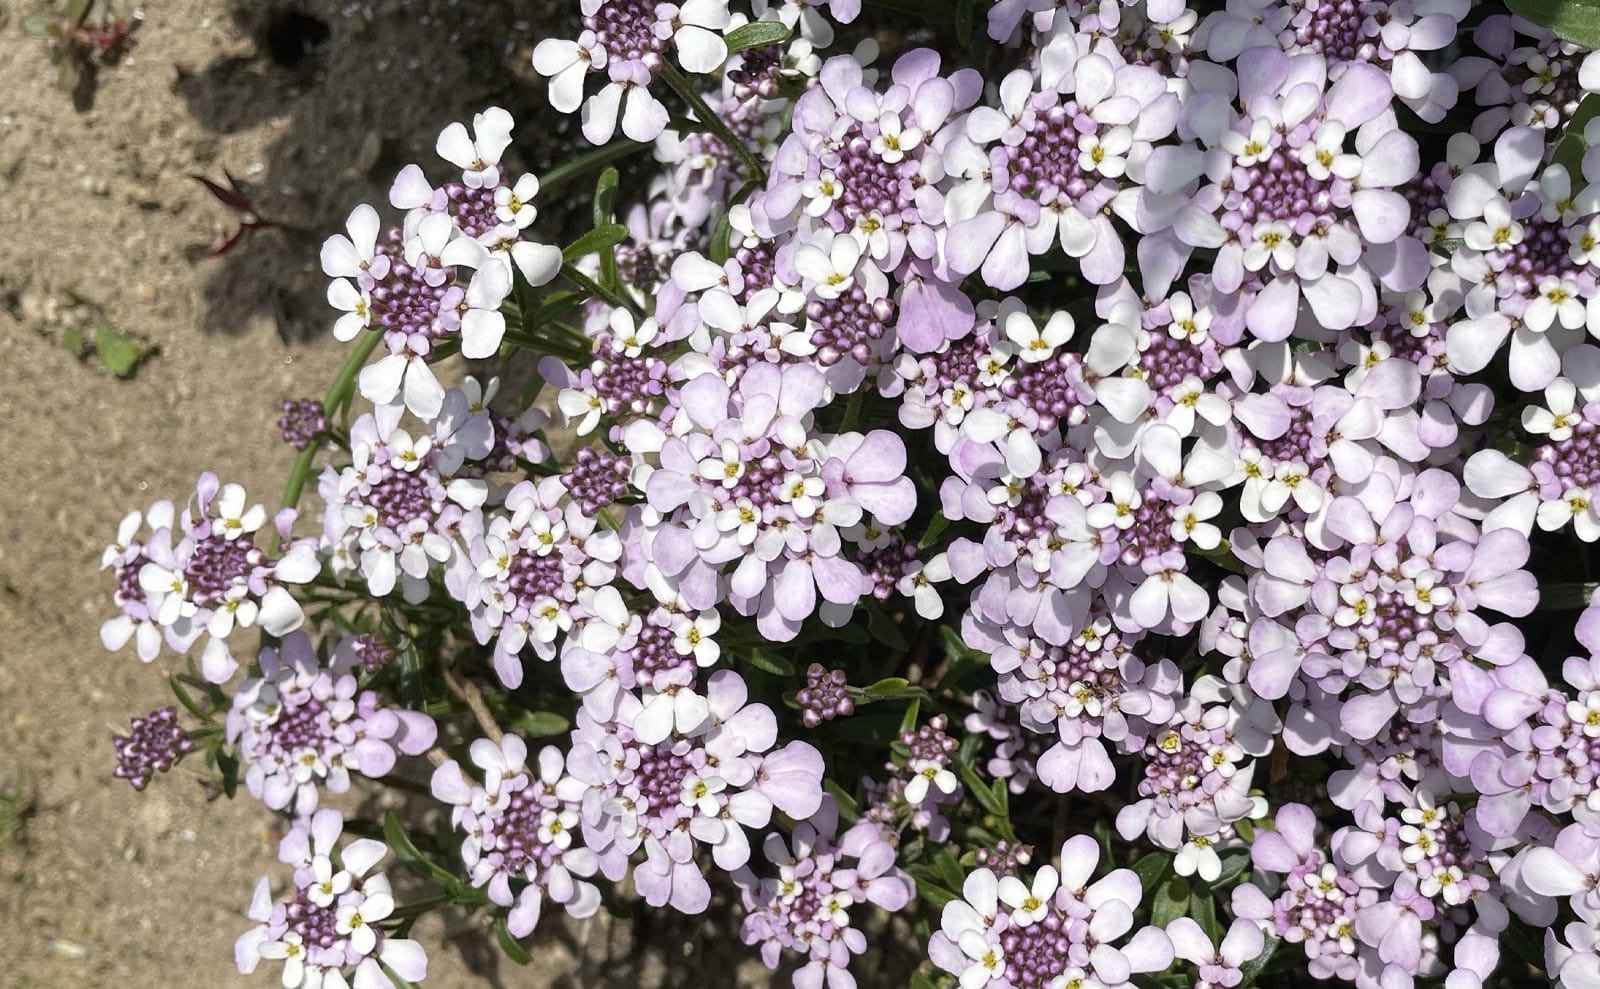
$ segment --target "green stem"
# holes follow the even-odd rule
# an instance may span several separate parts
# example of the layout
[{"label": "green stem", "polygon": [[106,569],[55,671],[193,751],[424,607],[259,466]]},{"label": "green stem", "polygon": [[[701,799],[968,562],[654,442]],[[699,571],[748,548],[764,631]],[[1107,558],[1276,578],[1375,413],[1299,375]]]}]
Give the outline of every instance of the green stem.
[{"label": "green stem", "polygon": [[689,80],[667,60],[663,59],[658,74],[690,107],[699,122],[713,133],[739,158],[761,185],[766,183],[766,172],[763,164],[743,142],[737,138],[694,89]]},{"label": "green stem", "polygon": [[644,317],[644,312],[638,302],[627,291],[612,291],[605,288],[569,263],[563,266],[561,274],[580,288],[594,296],[601,298],[614,307],[626,308],[637,317]]},{"label": "green stem", "polygon": [[865,389],[859,388],[849,395],[841,426],[841,432],[848,432],[854,429],[859,418]]}]

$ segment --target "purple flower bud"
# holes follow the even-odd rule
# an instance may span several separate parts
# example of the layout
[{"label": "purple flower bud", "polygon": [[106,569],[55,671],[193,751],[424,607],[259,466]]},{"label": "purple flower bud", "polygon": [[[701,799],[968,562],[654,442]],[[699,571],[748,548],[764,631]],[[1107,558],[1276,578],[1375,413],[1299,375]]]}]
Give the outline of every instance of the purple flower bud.
[{"label": "purple flower bud", "polygon": [[113,736],[113,744],[117,757],[117,765],[113,772],[114,777],[128,780],[136,791],[143,791],[155,773],[169,771],[194,745],[179,726],[175,707],[169,706],[132,720],[128,736]]}]

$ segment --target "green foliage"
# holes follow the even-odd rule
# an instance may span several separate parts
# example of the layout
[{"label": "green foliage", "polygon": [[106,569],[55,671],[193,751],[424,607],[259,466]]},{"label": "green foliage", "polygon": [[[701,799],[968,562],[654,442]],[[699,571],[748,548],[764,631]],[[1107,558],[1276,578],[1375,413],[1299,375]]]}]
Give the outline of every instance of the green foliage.
[{"label": "green foliage", "polygon": [[21,843],[24,837],[24,830],[27,820],[32,816],[35,806],[32,789],[25,774],[19,770],[8,783],[0,786],[0,847],[12,842]]},{"label": "green foliage", "polygon": [[755,21],[746,24],[728,33],[725,40],[730,55],[750,49],[779,44],[787,40],[791,33],[788,27],[777,21]]},{"label": "green foliage", "polygon": [[1574,42],[1590,49],[1600,48],[1600,3],[1595,0],[1506,0],[1510,10],[1532,22],[1549,28],[1562,39]]},{"label": "green foliage", "polygon": [[92,359],[103,371],[119,379],[131,378],[142,363],[157,353],[157,347],[113,326],[105,307],[76,292],[68,291],[62,295],[65,310],[70,324],[63,334],[62,343],[65,349],[80,361],[88,362]]}]

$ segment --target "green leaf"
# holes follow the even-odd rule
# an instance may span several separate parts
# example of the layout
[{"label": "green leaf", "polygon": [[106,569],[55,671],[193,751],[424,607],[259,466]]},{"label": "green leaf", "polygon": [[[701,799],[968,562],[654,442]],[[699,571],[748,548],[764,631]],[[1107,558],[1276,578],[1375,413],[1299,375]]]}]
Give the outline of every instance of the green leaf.
[{"label": "green leaf", "polygon": [[916,699],[911,702],[903,716],[898,734],[903,734],[915,728],[920,708],[920,699]]},{"label": "green leaf", "polygon": [[82,78],[79,63],[75,58],[65,57],[60,60],[57,73],[56,85],[59,90],[69,93],[76,91]]},{"label": "green leaf", "polygon": [[942,883],[948,888],[954,890],[961,890],[966,878],[965,874],[949,845],[942,845],[935,856],[932,863],[937,872]]},{"label": "green leaf", "polygon": [[938,538],[951,523],[949,519],[942,512],[936,514],[930,521],[922,538],[918,543],[918,550],[925,550],[934,544]]},{"label": "green leaf", "polygon": [[90,344],[82,328],[74,326],[67,329],[63,336],[63,347],[75,357],[81,360],[86,356],[90,348]]},{"label": "green leaf", "polygon": [[1511,11],[1535,23],[1549,28],[1562,39],[1575,42],[1589,49],[1600,48],[1600,3],[1595,0],[1507,0],[1507,5]]},{"label": "green leaf", "polygon": [[559,734],[567,730],[570,724],[566,718],[551,712],[540,711],[523,713],[513,724],[520,733],[528,737],[545,737]]},{"label": "green leaf", "polygon": [[1558,583],[1545,586],[1540,590],[1540,601],[1535,610],[1542,612],[1582,610],[1588,606],[1596,591],[1600,589],[1600,583]]},{"label": "green leaf", "polygon": [[859,806],[853,796],[842,788],[838,783],[830,779],[823,779],[823,787],[826,792],[833,796],[838,807],[840,816],[848,823],[853,823],[860,818]]},{"label": "green leaf", "polygon": [[383,834],[385,842],[397,858],[428,873],[448,888],[459,885],[459,880],[453,873],[434,862],[416,848],[410,837],[400,823],[392,808],[385,813],[383,821]]},{"label": "green leaf", "polygon": [[1158,889],[1152,901],[1151,925],[1164,928],[1173,920],[1184,915],[1188,909],[1191,891],[1188,881],[1182,877],[1174,876]]},{"label": "green leaf", "polygon": [[580,237],[563,250],[564,261],[571,262],[591,254],[606,250],[625,240],[629,235],[627,228],[622,224],[610,223],[599,226]]},{"label": "green leaf", "polygon": [[176,674],[168,677],[169,686],[177,699],[191,714],[203,721],[212,721],[211,715],[199,707],[197,703],[178,679]]},{"label": "green leaf", "polygon": [[974,0],[957,0],[954,16],[954,27],[957,43],[963,49],[968,49],[972,46]]},{"label": "green leaf", "polygon": [[901,677],[888,677],[864,688],[863,693],[871,697],[890,698],[901,696],[909,686],[909,681]]},{"label": "green leaf", "polygon": [[[620,175],[614,167],[608,167],[601,174],[597,182],[594,201],[594,220],[597,229],[611,223],[614,215],[616,194]],[[614,293],[621,287],[614,246],[599,251],[601,267],[600,284]]]},{"label": "green leaf", "polygon": [[1227,856],[1222,859],[1221,870],[1217,878],[1209,884],[1213,889],[1221,888],[1239,878],[1248,868],[1250,864],[1249,852],[1241,851]]},{"label": "green leaf", "polygon": [[732,230],[731,225],[731,211],[733,207],[744,202],[757,185],[752,181],[747,181],[723,206],[722,211],[713,227],[707,252],[709,259],[719,265],[726,262],[731,253]]},{"label": "green leaf", "polygon": [[[1241,966],[1241,986],[1251,986],[1273,956],[1281,940],[1273,933],[1267,930],[1264,934],[1264,946],[1262,952],[1255,958]],[[1542,965],[1542,953],[1538,959]]]},{"label": "green leaf", "polygon": [[1214,899],[1208,888],[1203,890],[1193,890],[1189,899],[1188,913],[1208,936],[1213,944],[1220,944],[1223,936],[1223,932],[1219,923]]},{"label": "green leaf", "polygon": [[236,793],[240,765],[238,757],[230,750],[217,750],[217,766],[222,775],[222,786],[225,796],[232,800]]},{"label": "green leaf", "polygon": [[852,645],[865,645],[871,640],[867,631],[849,623],[836,629],[819,624],[804,631],[793,643],[841,642]]},{"label": "green leaf", "polygon": [[868,630],[874,639],[893,650],[900,653],[908,652],[910,647],[902,631],[878,603],[875,599],[868,597],[866,607],[868,615]]},{"label": "green leaf", "polygon": [[36,37],[49,37],[55,34],[57,19],[49,15],[43,14],[33,14],[23,18],[21,26],[24,33]]},{"label": "green leaf", "polygon": [[1228,571],[1241,574],[1245,572],[1242,564],[1233,553],[1229,542],[1225,539],[1219,542],[1217,546],[1209,550],[1193,549],[1195,553]]},{"label": "green leaf", "polygon": [[796,670],[789,661],[780,656],[775,655],[764,650],[757,648],[750,650],[747,658],[750,663],[757,668],[771,674],[781,676],[793,676]]},{"label": "green leaf", "polygon": [[1007,778],[995,778],[992,783],[990,789],[993,800],[1000,807],[999,813],[1002,819],[1009,819],[1009,788]]},{"label": "green leaf", "polygon": [[946,889],[935,883],[920,881],[917,885],[917,894],[919,898],[925,901],[936,910],[942,910],[943,906],[952,901],[960,898],[960,894]]},{"label": "green leaf", "polygon": [[972,767],[963,762],[957,762],[956,768],[967,789],[985,811],[996,816],[1004,817],[1007,813],[1007,807],[1000,803],[993,792]]},{"label": "green leaf", "polygon": [[910,982],[910,989],[940,989],[940,986],[927,976],[920,972],[914,972],[911,977]]},{"label": "green leaf", "polygon": [[731,242],[732,234],[729,210],[725,209],[718,218],[710,236],[710,242],[707,251],[708,258],[715,264],[722,265],[727,261],[731,253]]},{"label": "green leaf", "polygon": [[1171,854],[1164,852],[1154,852],[1144,856],[1132,865],[1132,869],[1139,878],[1143,889],[1148,892],[1164,880],[1172,870],[1173,858]]},{"label": "green leaf", "polygon": [[95,327],[95,347],[99,363],[106,371],[119,378],[131,377],[138,365],[155,349],[102,322]]},{"label": "green leaf", "polygon": [[607,145],[566,161],[539,177],[541,194],[547,198],[557,189],[593,168],[601,166],[654,146],[653,142],[643,143],[630,140],[624,140]]},{"label": "green leaf", "polygon": [[497,941],[499,946],[506,956],[518,965],[527,965],[531,963],[532,959],[531,953],[510,933],[505,916],[501,916],[496,919],[494,927]]},{"label": "green leaf", "polygon": [[1566,168],[1570,176],[1578,176],[1581,172],[1581,162],[1587,147],[1583,134],[1589,121],[1600,114],[1600,95],[1590,93],[1582,99],[1572,117],[1564,124],[1564,136],[1557,147],[1552,161]]},{"label": "green leaf", "polygon": [[744,25],[728,33],[725,40],[730,55],[754,48],[783,43],[790,37],[790,29],[779,21],[755,21]]}]

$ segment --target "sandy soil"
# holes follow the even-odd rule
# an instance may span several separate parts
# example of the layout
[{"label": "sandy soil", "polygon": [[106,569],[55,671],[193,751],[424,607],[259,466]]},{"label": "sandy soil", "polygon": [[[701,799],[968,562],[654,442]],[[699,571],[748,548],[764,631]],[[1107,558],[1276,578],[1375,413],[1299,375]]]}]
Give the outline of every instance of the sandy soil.
[{"label": "sandy soil", "polygon": [[[273,817],[248,798],[207,804],[197,773],[182,767],[140,795],[112,777],[111,733],[169,700],[162,677],[179,666],[169,654],[145,668],[130,654],[107,654],[96,631],[113,606],[97,558],[125,512],[160,497],[185,498],[199,472],[211,468],[273,505],[294,451],[275,442],[276,401],[283,395],[320,394],[343,352],[330,336],[315,248],[358,200],[377,202],[401,163],[431,160],[432,138],[443,124],[497,101],[524,121],[515,155],[536,170],[552,152],[556,121],[531,117],[541,95],[526,64],[535,29],[497,0],[377,0],[367,3],[172,0],[151,6],[130,59],[101,73],[92,106],[80,112],[54,86],[47,45],[21,34],[21,16],[49,6],[45,0],[0,0],[0,343],[0,406],[13,424],[0,508],[0,785],[25,781],[33,808],[19,837],[0,843],[0,987],[225,987],[276,984],[268,972],[246,980],[233,973],[230,949],[256,876],[278,874]],[[532,969],[501,962],[470,919],[418,930],[437,947],[428,986],[675,985],[694,979],[708,986],[748,982],[759,966],[708,963],[704,944],[727,936],[695,925],[645,932],[639,920],[570,933],[546,924]],[[63,348],[69,291],[98,302],[115,325],[159,348],[132,380],[116,380]],[[248,183],[261,214],[281,223],[220,260],[202,256],[231,233],[233,218],[188,176],[229,172]],[[328,29],[324,41],[304,22],[285,22],[286,9],[315,18]]]}]

